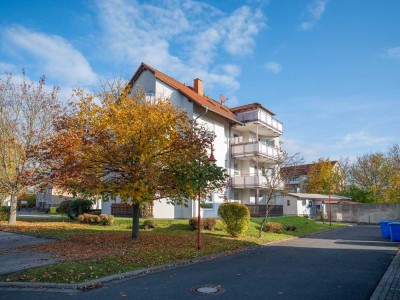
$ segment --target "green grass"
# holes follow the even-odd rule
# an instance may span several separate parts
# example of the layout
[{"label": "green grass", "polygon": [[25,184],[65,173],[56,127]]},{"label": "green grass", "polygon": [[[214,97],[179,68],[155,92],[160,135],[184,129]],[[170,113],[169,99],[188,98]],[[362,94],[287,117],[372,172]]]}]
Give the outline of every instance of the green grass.
[{"label": "green grass", "polygon": [[[188,220],[170,219],[155,219],[157,228],[151,231],[141,230],[141,238],[137,241],[130,240],[130,233],[132,226],[132,220],[128,218],[116,218],[114,226],[106,226],[82,224],[66,219],[62,220],[42,221],[35,218],[21,220],[15,227],[11,227],[10,230],[44,236],[61,238],[60,243],[67,242],[76,239],[80,243],[72,243],[76,254],[74,260],[44,267],[30,269],[14,275],[0,277],[0,281],[70,282],[69,283],[81,282],[109,275],[162,264],[179,260],[199,257],[204,255],[226,251],[235,251],[247,246],[255,245],[328,230],[342,226],[342,224],[332,224],[331,228],[328,223],[324,224],[301,217],[283,217],[279,218],[270,218],[268,221],[281,223],[285,226],[296,226],[296,231],[285,231],[281,234],[263,233],[262,238],[258,238],[262,218],[251,218],[248,231],[244,236],[237,238],[232,238],[223,231],[223,225],[221,221],[218,222],[216,231],[202,231],[203,248],[200,252],[196,248],[196,232],[190,230]],[[114,250],[105,255],[96,247],[104,241],[109,243]],[[80,260],[79,256],[82,251],[93,251],[94,256]],[[0,230],[7,230],[4,225]],[[107,241],[115,238],[115,241]]]}]

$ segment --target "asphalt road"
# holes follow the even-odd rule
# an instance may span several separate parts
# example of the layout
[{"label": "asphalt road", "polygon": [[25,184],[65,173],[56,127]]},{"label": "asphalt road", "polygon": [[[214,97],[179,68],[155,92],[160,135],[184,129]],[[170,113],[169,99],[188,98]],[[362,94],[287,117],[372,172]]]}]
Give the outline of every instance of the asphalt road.
[{"label": "asphalt road", "polygon": [[[0,289],[0,299],[96,299],[201,299],[208,298],[233,299],[369,299],[392,260],[397,251],[399,244],[381,240],[378,226],[355,226],[266,246],[232,256],[217,259],[114,283],[110,283],[106,287],[86,292],[67,292],[12,290]],[[221,286],[224,290],[220,295],[197,296],[192,293],[191,288],[205,285]]]}]

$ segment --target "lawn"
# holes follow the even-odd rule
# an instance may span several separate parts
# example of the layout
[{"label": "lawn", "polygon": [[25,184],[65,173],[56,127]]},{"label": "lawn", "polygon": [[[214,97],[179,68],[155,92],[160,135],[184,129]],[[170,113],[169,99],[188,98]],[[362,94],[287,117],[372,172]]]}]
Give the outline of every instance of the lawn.
[{"label": "lawn", "polygon": [[258,238],[258,232],[262,219],[252,217],[247,234],[239,238],[230,238],[222,229],[222,224],[218,223],[216,231],[203,231],[202,238],[202,250],[197,250],[196,232],[191,230],[188,224],[188,220],[155,219],[157,228],[150,231],[141,230],[139,241],[133,241],[130,237],[132,223],[131,219],[117,218],[113,226],[88,225],[65,219],[48,220],[36,219],[19,219],[16,225],[11,227],[2,222],[0,230],[26,233],[41,236],[57,238],[55,241],[42,245],[22,247],[11,251],[33,250],[48,253],[64,261],[54,265],[27,270],[20,273],[0,277],[0,281],[24,281],[77,283],[114,274],[185,259],[195,259],[205,255],[229,251],[234,252],[249,246],[285,239],[296,236],[319,232],[342,226],[337,224],[331,226],[300,217],[271,218],[271,221],[281,223],[285,226],[296,226],[296,231],[285,231],[281,234],[264,233],[262,238]]}]

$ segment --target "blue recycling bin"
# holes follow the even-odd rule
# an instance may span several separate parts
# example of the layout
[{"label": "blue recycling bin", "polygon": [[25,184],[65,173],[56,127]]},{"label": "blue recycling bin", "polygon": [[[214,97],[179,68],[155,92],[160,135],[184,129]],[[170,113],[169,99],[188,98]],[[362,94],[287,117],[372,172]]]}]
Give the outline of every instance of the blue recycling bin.
[{"label": "blue recycling bin", "polygon": [[395,222],[392,220],[382,220],[379,222],[381,229],[381,234],[383,239],[388,239],[390,238],[390,234],[389,223]]},{"label": "blue recycling bin", "polygon": [[390,225],[389,226],[390,236],[392,242],[399,242],[400,240],[400,222],[392,222],[388,224]]}]

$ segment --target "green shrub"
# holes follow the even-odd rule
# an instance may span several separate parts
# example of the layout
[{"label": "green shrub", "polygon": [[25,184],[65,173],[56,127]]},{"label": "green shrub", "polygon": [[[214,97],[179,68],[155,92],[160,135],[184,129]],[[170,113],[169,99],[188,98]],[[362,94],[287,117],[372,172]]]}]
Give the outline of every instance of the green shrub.
[{"label": "green shrub", "polygon": [[217,219],[215,218],[209,217],[211,218],[206,218],[202,219],[202,228],[206,230],[214,231],[217,224]]},{"label": "green shrub", "polygon": [[91,207],[93,203],[91,200],[79,199],[75,200],[72,200],[71,209],[76,215],[87,213],[91,210]]},{"label": "green shrub", "polygon": [[324,217],[323,211],[319,210],[320,211],[317,211],[318,220],[323,222],[326,221],[327,221],[327,217],[325,215]]},{"label": "green shrub", "polygon": [[295,226],[288,225],[288,227],[287,225],[285,230],[288,231],[294,231],[298,228]]},{"label": "green shrub", "polygon": [[250,216],[249,209],[244,205],[240,204],[236,202],[226,203],[221,204],[218,210],[218,214],[222,219],[225,229],[227,233],[234,237],[238,237],[238,236],[243,234],[247,231],[250,220]]},{"label": "green shrub", "polygon": [[263,231],[271,233],[282,233],[284,229],[283,225],[281,223],[271,222],[267,222],[264,226]]},{"label": "green shrub", "polygon": [[6,206],[0,206],[0,221],[7,221],[9,219],[10,207]]},{"label": "green shrub", "polygon": [[196,217],[192,217],[194,218],[189,219],[189,224],[192,230],[196,230],[198,225],[198,218]]},{"label": "green shrub", "polygon": [[72,204],[73,200],[65,200],[60,203],[58,208],[57,209],[58,212],[60,213],[67,214],[68,212],[72,212]]},{"label": "green shrub", "polygon": [[152,229],[156,228],[156,225],[154,220],[152,219],[146,219],[145,221],[144,219],[143,225],[142,225],[145,230]]}]

